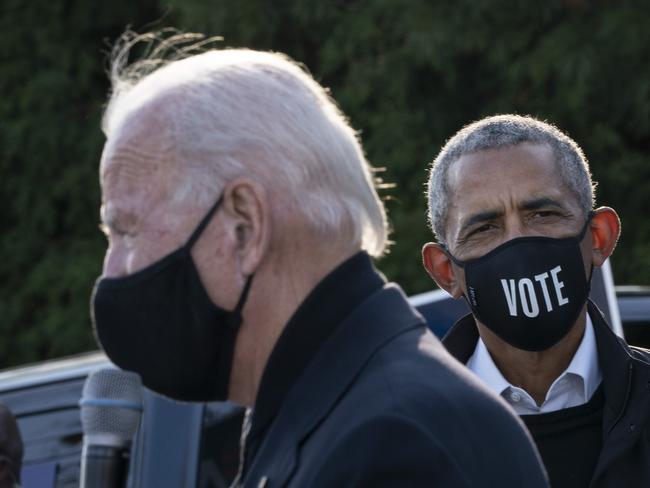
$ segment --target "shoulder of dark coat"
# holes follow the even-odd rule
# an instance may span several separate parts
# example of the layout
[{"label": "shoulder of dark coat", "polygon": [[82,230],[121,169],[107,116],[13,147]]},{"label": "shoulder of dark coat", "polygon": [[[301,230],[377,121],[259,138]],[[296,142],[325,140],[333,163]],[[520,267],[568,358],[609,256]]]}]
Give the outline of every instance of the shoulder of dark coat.
[{"label": "shoulder of dark coat", "polygon": [[376,393],[378,402],[395,413],[410,418],[422,418],[424,422],[445,430],[449,423],[439,421],[444,418],[462,428],[472,428],[483,419],[503,426],[513,424],[509,408],[501,398],[496,396],[475,376],[447,352],[438,339],[429,332],[413,331],[395,339],[385,346],[379,349],[358,380]]},{"label": "shoulder of dark coat", "polygon": [[645,363],[650,367],[650,349],[636,346],[627,345],[632,356],[636,359]]}]

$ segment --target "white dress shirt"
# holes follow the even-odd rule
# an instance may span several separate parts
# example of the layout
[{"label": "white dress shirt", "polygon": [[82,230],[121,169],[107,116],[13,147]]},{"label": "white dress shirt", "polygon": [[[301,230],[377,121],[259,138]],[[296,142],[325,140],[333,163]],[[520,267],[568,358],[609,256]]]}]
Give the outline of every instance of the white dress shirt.
[{"label": "white dress shirt", "polygon": [[514,409],[517,414],[524,415],[545,413],[581,405],[588,402],[602,381],[602,377],[598,361],[594,330],[590,317],[587,315],[584,335],[578,348],[568,367],[551,385],[541,406],[537,405],[533,398],[523,389],[508,382],[503,376],[491,357],[484,343],[480,337],[474,352],[467,363],[467,367],[473,372],[491,389],[506,400]]}]

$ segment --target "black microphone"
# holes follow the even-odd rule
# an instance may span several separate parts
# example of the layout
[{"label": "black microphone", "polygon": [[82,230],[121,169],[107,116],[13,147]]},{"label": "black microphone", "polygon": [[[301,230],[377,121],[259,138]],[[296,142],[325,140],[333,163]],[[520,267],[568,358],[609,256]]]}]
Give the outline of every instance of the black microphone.
[{"label": "black microphone", "polygon": [[80,403],[83,434],[83,442],[81,462],[80,488],[123,488],[126,483],[129,462],[131,443],[141,418],[143,407],[141,379],[137,374],[116,369],[104,368],[92,372],[85,382]]}]

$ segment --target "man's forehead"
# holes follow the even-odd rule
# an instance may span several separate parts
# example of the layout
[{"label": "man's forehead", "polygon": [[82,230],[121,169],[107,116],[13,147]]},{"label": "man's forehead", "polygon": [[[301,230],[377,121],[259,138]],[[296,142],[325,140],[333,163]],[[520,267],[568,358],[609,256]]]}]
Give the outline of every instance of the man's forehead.
[{"label": "man's forehead", "polygon": [[461,156],[451,165],[447,177],[447,183],[450,193],[462,200],[471,195],[462,192],[469,189],[482,190],[486,195],[490,194],[490,189],[500,190],[504,188],[535,187],[534,183],[540,181],[540,176],[547,184],[551,179],[561,183],[556,162],[551,148],[545,145],[521,144],[519,145],[473,152]]},{"label": "man's forehead", "polygon": [[544,145],[521,144],[492,150],[487,150],[463,155],[450,166],[447,182],[450,196],[449,207],[449,216],[452,220],[476,212],[496,210],[505,211],[506,207],[517,208],[524,206],[529,202],[547,200],[569,205],[577,203],[577,199],[562,180],[551,147]]},{"label": "man's forehead", "polygon": [[164,160],[157,155],[130,145],[116,146],[102,158],[100,178],[103,192],[110,192],[121,188],[123,189],[128,188],[137,189],[137,187],[145,183],[147,179],[154,180],[159,173],[163,168]]},{"label": "man's forehead", "polygon": [[169,138],[171,134],[171,124],[169,120],[161,114],[156,111],[154,107],[145,106],[128,112],[122,116],[113,124],[111,132],[107,136],[106,148],[118,147],[122,145],[133,145],[133,143],[139,144],[150,139],[156,139],[159,141],[164,138]]},{"label": "man's forehead", "polygon": [[100,176],[102,187],[111,186],[122,180],[130,181],[148,177],[152,178],[158,173],[164,170],[170,170],[173,157],[173,144],[168,121],[161,119],[149,110],[139,110],[124,119],[108,137],[102,154],[100,166]]},{"label": "man's forehead", "polygon": [[174,176],[171,150],[164,130],[153,120],[141,117],[131,119],[109,135],[102,156],[100,168],[100,176],[102,195],[101,219],[109,228],[124,231],[133,229],[140,220],[151,213],[152,209],[168,200],[172,186]]},{"label": "man's forehead", "polygon": [[528,143],[522,143],[514,145],[510,145],[474,151],[460,155],[450,166],[449,175],[455,175],[459,180],[478,172],[491,172],[496,168],[504,166],[514,169],[528,170],[531,165],[546,168],[556,168],[556,159],[552,148],[548,144]]}]

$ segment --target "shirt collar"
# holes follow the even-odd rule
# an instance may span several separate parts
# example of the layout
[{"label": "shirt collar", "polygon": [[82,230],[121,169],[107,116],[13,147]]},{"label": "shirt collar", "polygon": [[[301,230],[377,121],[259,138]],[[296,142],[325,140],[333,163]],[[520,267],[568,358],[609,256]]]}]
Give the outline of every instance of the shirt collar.
[{"label": "shirt collar", "polygon": [[466,364],[468,368],[480,378],[490,389],[500,395],[512,385],[506,380],[494,362],[485,345],[479,336],[476,347],[474,352]]},{"label": "shirt collar", "polygon": [[584,334],[582,340],[567,369],[563,374],[573,374],[582,378],[584,398],[585,402],[589,400],[602,381],[602,377],[598,361],[598,357],[594,330],[592,321],[588,314],[587,314]]},{"label": "shirt collar", "polygon": [[[595,335],[591,319],[587,313],[584,335],[568,367],[556,380],[554,384],[565,375],[570,374],[576,375],[582,379],[583,386],[584,402],[588,401],[601,383],[602,377],[598,361]],[[515,386],[507,381],[494,362],[480,336],[475,349],[466,366],[474,373],[493,391],[500,395],[510,388]],[[553,389],[551,385],[549,392]]]}]

